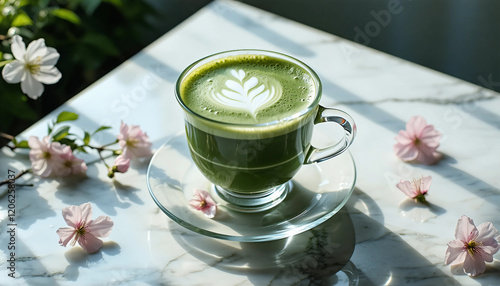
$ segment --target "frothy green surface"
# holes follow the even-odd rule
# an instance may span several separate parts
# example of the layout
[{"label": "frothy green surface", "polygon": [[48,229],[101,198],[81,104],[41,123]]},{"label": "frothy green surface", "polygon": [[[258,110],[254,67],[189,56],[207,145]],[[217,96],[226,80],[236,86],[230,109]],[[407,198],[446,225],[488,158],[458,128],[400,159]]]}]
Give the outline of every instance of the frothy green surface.
[{"label": "frothy green surface", "polygon": [[265,123],[293,115],[305,109],[314,101],[316,94],[315,84],[311,75],[298,65],[274,57],[257,55],[238,55],[217,60],[204,64],[188,75],[183,81],[180,87],[180,95],[185,105],[194,112],[204,117],[223,122],[245,124]]}]

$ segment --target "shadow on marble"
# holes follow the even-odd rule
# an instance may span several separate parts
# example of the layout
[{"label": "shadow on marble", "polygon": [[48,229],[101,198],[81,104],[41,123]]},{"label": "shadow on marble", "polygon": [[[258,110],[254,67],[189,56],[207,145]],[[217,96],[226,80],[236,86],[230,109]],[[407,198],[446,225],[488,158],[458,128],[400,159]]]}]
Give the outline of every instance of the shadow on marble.
[{"label": "shadow on marble", "polygon": [[[316,285],[323,285],[322,283],[335,283],[339,279],[336,275],[349,261],[355,247],[355,236],[352,222],[346,211],[341,211],[319,226],[308,231],[288,238],[266,242],[239,242],[220,240],[200,235],[183,228],[172,221],[169,221],[169,229],[175,239],[179,244],[190,255],[210,266],[235,275],[246,275],[251,282],[258,285],[269,279],[276,285],[294,285],[294,283],[310,283]],[[357,275],[355,266],[349,264],[345,271],[351,278],[356,279]]]},{"label": "shadow on marble", "polygon": [[33,183],[35,187],[17,187],[16,190],[16,207],[15,205],[17,227],[23,230],[27,230],[38,221],[49,217],[53,217],[57,215],[56,213],[49,204],[48,200],[41,196],[37,189],[37,185],[50,184],[50,182],[46,182],[37,178],[26,181],[29,183]]},{"label": "shadow on marble", "polygon": [[384,225],[384,220],[382,211],[375,201],[359,188],[355,188],[354,192],[346,207],[352,219],[357,239],[355,252],[350,260],[358,267],[360,285],[405,285],[409,283],[415,283],[421,285],[454,285],[459,284],[453,277],[449,277],[431,262],[400,237],[404,235],[409,240],[413,236],[418,239],[418,234],[411,232],[411,228],[403,233],[394,233]]},{"label": "shadow on marble", "polygon": [[146,70],[151,74],[166,81],[170,83],[175,84],[181,72],[167,65],[163,62],[148,53],[142,53],[138,54],[130,60],[138,66]]},{"label": "shadow on marble", "polygon": [[424,222],[430,219],[444,214],[446,211],[445,209],[439,206],[428,201],[425,203],[417,202],[413,199],[408,198],[404,200],[399,204],[399,209],[404,217],[410,218],[414,221],[420,222]]},{"label": "shadow on marble", "polygon": [[81,247],[74,247],[65,252],[65,257],[69,264],[64,271],[63,275],[67,280],[72,281],[77,281],[79,274],[79,268],[89,268],[100,263],[103,259],[103,253],[109,256],[115,256],[121,252],[121,248],[118,243],[111,241],[107,241],[98,252],[91,254],[86,253]]},{"label": "shadow on marble", "polygon": [[470,186],[465,189],[473,194],[484,199],[495,207],[500,212],[500,195],[500,189],[486,182],[467,172],[452,166],[457,163],[457,160],[446,154],[442,154],[443,158],[439,162],[432,166],[420,165],[421,168],[435,172],[445,178],[461,187]]},{"label": "shadow on marble", "polygon": [[338,104],[344,104],[348,105],[350,109],[354,110],[360,114],[368,114],[364,108],[369,108],[371,121],[383,127],[396,134],[407,124],[392,114],[368,102],[365,98],[360,97],[355,94],[332,82],[326,74],[322,73],[319,75],[323,88],[324,93],[328,93],[332,98],[338,101]]},{"label": "shadow on marble", "polygon": [[123,184],[116,178],[112,180],[112,182],[118,196],[123,200],[123,199],[127,199],[132,202],[139,205],[144,205],[144,202],[136,193],[142,190],[140,189],[130,185],[125,185]]},{"label": "shadow on marble", "polygon": [[[243,28],[245,31],[254,33],[257,36],[293,54],[304,57],[312,57],[315,53],[306,47],[306,45],[296,43],[291,39],[284,37],[282,33],[279,33],[270,29],[264,25],[245,15],[239,12],[237,8],[233,7],[236,3],[227,2],[221,3],[219,2],[209,6],[210,9],[220,17],[230,22]],[[264,14],[260,17],[273,17],[277,19],[277,16],[269,14]]]},{"label": "shadow on marble", "polygon": [[[500,284],[492,284],[491,281],[500,281],[500,260],[494,260],[493,263],[486,263],[486,268],[485,272],[472,278],[473,280],[481,285],[490,286],[495,286]],[[467,276],[463,269],[463,266],[459,264],[460,265],[451,266],[451,273],[458,276]]]},{"label": "shadow on marble", "polygon": [[67,180],[65,184],[57,186],[54,195],[66,205],[80,205],[87,202],[92,202],[107,215],[116,215],[117,213],[116,208],[125,209],[131,206],[132,203],[120,201],[111,181],[107,182],[97,177],[98,169],[94,166],[89,166],[87,172],[88,176],[85,180],[78,182],[78,187],[76,191],[75,184],[71,184]]},{"label": "shadow on marble", "polygon": [[484,108],[480,107],[476,105],[477,106],[474,106],[469,109],[465,109],[471,116],[484,122],[498,129],[500,129],[500,117],[499,115],[488,110]]},{"label": "shadow on marble", "polygon": [[[361,114],[369,114],[372,119],[371,121],[383,127],[396,134],[406,125],[406,122],[384,110],[372,104],[368,105],[366,100],[337,85],[330,81],[325,75],[320,75],[324,89],[332,93],[332,98],[339,99],[339,105],[344,101],[350,101],[349,107]],[[436,165],[428,166],[421,164],[419,167],[435,172],[455,183],[461,187],[465,185],[473,185],[473,188],[466,188],[477,196],[485,197],[489,195],[488,192],[496,194],[500,193],[500,189],[489,184],[471,174],[452,166],[458,161],[447,154],[442,154],[443,158]],[[500,210],[500,197],[495,197],[496,201],[494,203],[498,210]],[[351,102],[358,103],[366,103],[364,104],[354,104]]]},{"label": "shadow on marble", "polygon": [[[33,243],[28,242],[28,244],[25,243],[23,239],[18,238],[16,241],[16,268],[15,268],[18,273],[17,279],[27,282],[15,283],[12,284],[19,285],[25,284],[32,285],[57,285],[56,278],[51,275],[47,268],[37,256],[32,252],[30,247]],[[3,283],[4,280],[0,279]]]}]

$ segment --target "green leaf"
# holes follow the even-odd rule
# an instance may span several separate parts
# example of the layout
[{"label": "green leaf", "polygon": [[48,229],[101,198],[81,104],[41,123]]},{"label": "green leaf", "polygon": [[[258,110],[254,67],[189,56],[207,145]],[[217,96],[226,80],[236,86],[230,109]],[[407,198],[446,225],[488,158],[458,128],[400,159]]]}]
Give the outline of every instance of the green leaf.
[{"label": "green leaf", "polygon": [[78,119],[78,114],[70,112],[64,111],[62,111],[57,117],[56,124],[61,122],[68,121],[73,121]]},{"label": "green leaf", "polygon": [[74,150],[78,148],[78,145],[74,143],[75,141],[75,139],[63,138],[58,141],[58,142],[64,145],[70,146],[71,149]]},{"label": "green leaf", "polygon": [[31,4],[31,0],[20,0],[18,6],[18,8]]},{"label": "green leaf", "polygon": [[102,126],[100,127],[92,133],[95,134],[99,132],[105,130],[113,128],[110,126]]},{"label": "green leaf", "polygon": [[88,153],[84,147],[85,146],[76,146],[75,149],[76,150],[83,153]]},{"label": "green leaf", "polygon": [[11,26],[14,27],[18,27],[23,26],[32,25],[33,23],[31,19],[27,14],[27,13],[22,10],[18,10],[19,12],[20,13],[16,15],[12,22]]},{"label": "green leaf", "polygon": [[91,137],[89,133],[88,132],[84,132],[84,137],[83,141],[84,145],[88,145],[90,141]]},{"label": "green leaf", "polygon": [[62,127],[58,129],[52,137],[53,137],[54,141],[59,141],[64,138],[68,135],[69,135],[69,131],[70,127],[68,126],[62,126]]},{"label": "green leaf", "polygon": [[0,63],[0,67],[1,67],[15,60],[6,60],[1,62]]},{"label": "green leaf", "polygon": [[101,0],[83,0],[85,1],[81,1],[80,4],[88,16],[91,16],[100,4],[101,2]]},{"label": "green leaf", "polygon": [[78,15],[72,11],[67,9],[61,8],[56,8],[50,12],[53,16],[66,20],[74,24],[79,25],[81,21]]},{"label": "green leaf", "polygon": [[27,141],[26,140],[22,140],[24,141],[18,142],[13,143],[15,144],[15,147],[20,148],[30,148]]},{"label": "green leaf", "polygon": [[114,6],[118,7],[122,7],[123,5],[123,4],[122,0],[103,0],[103,2],[107,2],[114,5]]}]

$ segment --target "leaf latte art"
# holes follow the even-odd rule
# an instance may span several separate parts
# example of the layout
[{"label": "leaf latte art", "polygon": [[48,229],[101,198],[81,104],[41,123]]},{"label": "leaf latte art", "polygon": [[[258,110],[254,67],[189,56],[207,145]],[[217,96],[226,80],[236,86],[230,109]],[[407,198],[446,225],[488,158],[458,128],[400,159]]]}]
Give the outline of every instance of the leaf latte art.
[{"label": "leaf latte art", "polygon": [[282,92],[282,88],[278,81],[267,81],[266,84],[260,83],[256,77],[251,77],[245,80],[246,74],[245,70],[239,69],[238,71],[233,68],[230,72],[235,80],[230,79],[225,82],[226,87],[217,92],[214,91],[211,95],[211,99],[218,105],[222,107],[228,107],[232,109],[236,109],[245,111],[255,118],[258,111],[275,103],[281,98]]}]

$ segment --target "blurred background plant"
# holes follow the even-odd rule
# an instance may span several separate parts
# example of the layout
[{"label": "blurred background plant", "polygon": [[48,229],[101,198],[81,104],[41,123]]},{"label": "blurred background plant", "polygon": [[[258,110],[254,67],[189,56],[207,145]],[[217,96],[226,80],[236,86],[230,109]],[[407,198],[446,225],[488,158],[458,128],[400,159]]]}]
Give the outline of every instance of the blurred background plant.
[{"label": "blurred background plant", "polygon": [[22,93],[19,84],[9,84],[0,79],[0,131],[14,136],[56,108],[169,30],[209,2],[209,0],[169,0],[165,2],[152,0],[0,0],[0,62],[11,59],[10,39],[15,35],[20,35],[27,46],[33,40],[44,38],[47,46],[55,48],[61,54],[56,66],[62,74],[60,81],[52,85],[45,85],[45,90],[41,97],[36,100],[32,100]]},{"label": "blurred background plant", "polygon": [[37,100],[32,100],[22,93],[19,84],[9,84],[4,81],[0,81],[0,130],[10,134],[17,134],[29,125],[54,109],[124,60],[134,54],[144,46],[149,39],[142,33],[148,25],[145,16],[153,14],[153,8],[143,1],[125,0],[0,0],[0,39],[3,43],[0,47],[0,60],[11,60],[10,39],[15,35],[20,35],[28,46],[31,41],[41,38],[45,39],[47,46],[56,48],[61,56],[56,66],[61,72],[63,76],[59,82],[53,85],[46,85],[44,94]]}]

